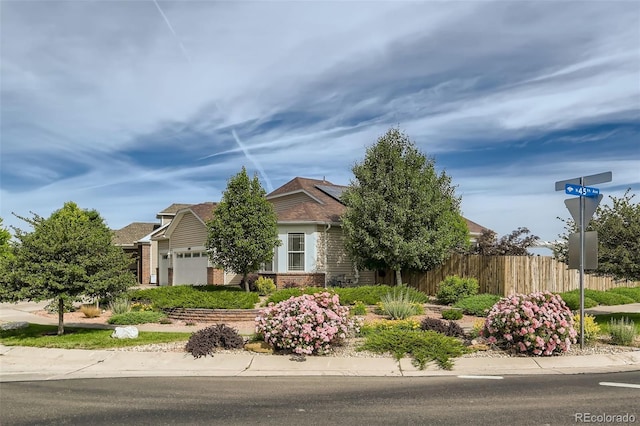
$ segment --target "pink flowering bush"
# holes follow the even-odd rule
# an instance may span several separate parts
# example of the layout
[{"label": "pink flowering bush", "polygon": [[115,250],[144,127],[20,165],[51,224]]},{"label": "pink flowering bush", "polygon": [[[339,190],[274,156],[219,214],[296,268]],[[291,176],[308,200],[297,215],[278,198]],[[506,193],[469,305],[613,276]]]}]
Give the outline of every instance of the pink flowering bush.
[{"label": "pink flowering bush", "polygon": [[547,292],[537,292],[527,295],[519,294],[501,299],[493,307],[486,318],[483,336],[487,338],[489,343],[514,349],[518,352],[527,354],[548,356],[568,351],[571,345],[576,343],[576,334],[572,313],[560,296]]},{"label": "pink flowering bush", "polygon": [[259,315],[256,319],[256,333],[262,335],[265,341],[278,349],[288,349],[298,354],[319,354],[326,353],[332,345],[347,337],[351,333],[358,330],[359,325],[356,318],[349,318],[349,307],[339,305],[339,295],[326,292],[309,295],[304,295],[290,298],[277,304],[270,303],[265,309],[261,310]]}]

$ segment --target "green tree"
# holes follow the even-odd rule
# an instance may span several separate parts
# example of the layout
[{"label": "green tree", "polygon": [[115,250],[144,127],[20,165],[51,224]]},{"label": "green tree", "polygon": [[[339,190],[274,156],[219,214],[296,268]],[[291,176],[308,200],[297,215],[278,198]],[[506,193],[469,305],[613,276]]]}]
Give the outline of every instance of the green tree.
[{"label": "green tree", "polygon": [[[609,196],[611,204],[599,205],[586,231],[597,231],[599,243],[598,252],[598,267],[595,273],[612,276],[617,279],[624,279],[634,281],[640,280],[640,203],[634,203],[635,194],[631,194],[630,187],[621,197]],[[577,225],[572,219],[557,218],[565,222],[565,232],[559,236],[560,240],[554,248],[555,257],[566,263],[568,262],[568,233],[579,232]]]},{"label": "green tree", "polygon": [[10,247],[11,233],[7,229],[2,226],[3,220],[0,216],[0,259],[4,260],[5,259],[11,256],[11,245]]},{"label": "green tree", "polygon": [[357,267],[371,269],[391,269],[395,271],[397,284],[402,284],[401,269],[426,270],[434,268],[448,258],[453,250],[467,248],[469,241],[468,230],[459,210],[460,199],[455,196],[455,189],[451,184],[451,178],[443,172],[439,174],[435,171],[435,161],[419,152],[406,134],[393,127],[367,150],[364,161],[353,166],[354,179],[341,198],[348,208],[342,218],[346,248]]},{"label": "green tree", "polygon": [[499,239],[494,231],[486,229],[482,232],[475,245],[467,253],[474,254],[488,256],[526,256],[531,254],[527,250],[538,241],[538,237],[534,235],[529,235],[530,231],[525,227],[520,227]]},{"label": "green tree", "polygon": [[64,302],[78,300],[81,296],[98,297],[110,297],[120,293],[135,284],[135,278],[129,270],[131,259],[122,249],[112,244],[112,233],[96,210],[82,210],[74,202],[67,202],[62,209],[56,211],[47,219],[34,214],[32,218],[18,217],[26,222],[33,228],[33,232],[26,232],[14,227],[16,240],[14,251],[14,257],[9,266],[10,278],[5,280],[0,297],[1,301],[37,300],[58,299],[58,335],[64,334]]},{"label": "green tree", "polygon": [[241,171],[230,179],[221,201],[216,208],[213,217],[208,223],[208,233],[207,246],[211,261],[217,266],[243,275],[245,290],[249,292],[248,274],[259,269],[260,265],[273,259],[274,248],[280,245],[277,229],[277,217],[272,205],[265,198],[266,193],[256,175],[251,181],[244,166]]}]

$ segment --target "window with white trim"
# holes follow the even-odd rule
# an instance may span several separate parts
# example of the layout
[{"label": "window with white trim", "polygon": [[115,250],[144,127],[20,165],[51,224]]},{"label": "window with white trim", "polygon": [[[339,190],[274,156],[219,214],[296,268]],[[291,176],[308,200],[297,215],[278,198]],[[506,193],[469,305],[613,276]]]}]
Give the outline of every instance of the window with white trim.
[{"label": "window with white trim", "polygon": [[305,251],[305,233],[288,233],[288,271],[304,271],[305,267],[304,265]]}]

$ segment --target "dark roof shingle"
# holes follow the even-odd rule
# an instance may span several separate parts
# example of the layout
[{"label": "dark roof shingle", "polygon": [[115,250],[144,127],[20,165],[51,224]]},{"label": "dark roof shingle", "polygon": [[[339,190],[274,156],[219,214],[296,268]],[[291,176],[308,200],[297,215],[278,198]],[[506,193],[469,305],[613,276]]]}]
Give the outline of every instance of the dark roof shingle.
[{"label": "dark roof shingle", "polygon": [[160,226],[158,223],[152,223],[134,222],[118,230],[113,231],[113,236],[112,240],[114,245],[133,245],[147,235]]}]

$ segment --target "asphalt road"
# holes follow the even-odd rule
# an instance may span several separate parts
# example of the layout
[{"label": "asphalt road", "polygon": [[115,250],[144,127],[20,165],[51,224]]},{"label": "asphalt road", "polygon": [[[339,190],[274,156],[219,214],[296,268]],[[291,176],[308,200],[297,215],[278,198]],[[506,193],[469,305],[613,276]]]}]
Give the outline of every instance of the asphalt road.
[{"label": "asphalt road", "polygon": [[[631,415],[640,425],[640,372],[614,374],[511,376],[498,380],[449,377],[394,378],[323,377],[270,378],[266,377],[236,378],[227,377],[139,378],[14,382],[0,384],[0,422],[3,426],[46,424],[94,425],[115,424],[139,425],[204,424],[244,425],[248,424],[287,425],[576,425],[576,413],[588,413],[592,415]],[[601,382],[631,384],[637,387],[602,386]]]}]

